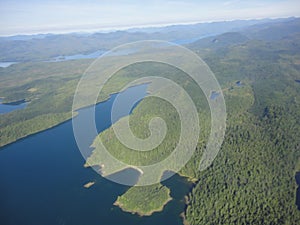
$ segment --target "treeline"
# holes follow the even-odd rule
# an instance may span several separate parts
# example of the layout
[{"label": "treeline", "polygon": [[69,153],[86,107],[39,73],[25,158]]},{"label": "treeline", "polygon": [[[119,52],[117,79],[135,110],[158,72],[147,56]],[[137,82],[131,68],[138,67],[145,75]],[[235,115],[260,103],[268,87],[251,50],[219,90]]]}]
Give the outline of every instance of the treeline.
[{"label": "treeline", "polygon": [[150,216],[152,213],[163,210],[163,206],[169,201],[171,200],[170,191],[167,187],[160,184],[154,184],[147,186],[135,186],[130,188],[124,195],[120,196],[114,204],[117,205],[125,211],[138,214],[142,216]]},{"label": "treeline", "polygon": [[[299,118],[298,114],[291,115],[276,108],[277,115],[281,117],[281,121],[270,123],[270,121],[274,119],[273,115],[258,122],[254,116],[244,117],[243,125],[233,125],[228,127],[226,138],[220,153],[214,162],[213,166],[199,175],[199,180],[189,197],[190,202],[186,211],[187,217],[190,224],[293,224],[300,220],[300,215],[295,205],[295,192],[296,184],[294,179],[296,162],[300,156],[299,147],[299,123],[294,124],[295,115]],[[284,123],[284,127],[279,125]],[[274,111],[276,107],[272,107]]]}]

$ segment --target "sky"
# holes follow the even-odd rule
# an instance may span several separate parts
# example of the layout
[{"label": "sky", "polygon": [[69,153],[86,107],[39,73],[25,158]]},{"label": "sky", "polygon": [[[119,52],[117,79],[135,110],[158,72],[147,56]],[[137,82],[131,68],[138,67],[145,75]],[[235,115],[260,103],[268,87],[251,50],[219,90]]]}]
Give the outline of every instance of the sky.
[{"label": "sky", "polygon": [[250,19],[271,18],[292,17],[290,16],[300,17],[300,0],[208,0],[120,0],[60,0],[0,0],[0,36],[20,34],[51,33],[61,33],[87,31],[101,31],[119,29],[124,29],[132,27],[143,27],[202,22],[221,21],[240,19]]}]

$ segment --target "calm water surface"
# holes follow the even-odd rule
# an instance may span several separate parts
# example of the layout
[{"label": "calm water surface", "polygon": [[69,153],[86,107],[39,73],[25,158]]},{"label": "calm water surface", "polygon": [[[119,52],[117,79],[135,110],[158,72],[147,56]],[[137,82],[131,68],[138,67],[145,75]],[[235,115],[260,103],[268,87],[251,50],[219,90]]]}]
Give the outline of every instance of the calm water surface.
[{"label": "calm water surface", "polygon": [[107,51],[101,50],[100,50],[87,54],[77,54],[73,55],[59,56],[52,58],[54,59],[48,60],[51,62],[58,62],[71,60],[82,59],[90,59],[97,58],[102,55],[102,54],[106,52]]},{"label": "calm water surface", "polygon": [[[70,120],[58,126],[31,136],[0,149],[0,220],[3,225],[106,225],[178,225],[183,223],[179,215],[184,209],[184,196],[191,189],[191,184],[184,179],[176,175],[163,183],[171,188],[171,193],[173,200],[166,205],[163,212],[156,213],[149,217],[141,217],[124,212],[113,204],[119,195],[124,193],[129,187],[114,183],[100,176],[91,168],[83,168],[85,161],[77,147],[72,131],[72,124]],[[111,126],[110,111],[116,95],[112,95],[110,99],[96,106],[96,122],[99,132]],[[146,96],[146,85],[140,85],[126,90],[122,95],[134,96]],[[88,189],[82,186],[89,181],[95,181],[95,185]],[[128,170],[121,173],[134,173],[138,175],[136,171]],[[84,110],[90,110],[87,108],[80,111],[79,116],[84,114]],[[121,112],[119,117],[123,116]]]},{"label": "calm water surface", "polygon": [[24,109],[27,105],[28,103],[23,100],[22,101],[14,102],[15,103],[4,104],[3,105],[2,100],[0,97],[0,114],[4,114],[7,113],[20,109]]}]

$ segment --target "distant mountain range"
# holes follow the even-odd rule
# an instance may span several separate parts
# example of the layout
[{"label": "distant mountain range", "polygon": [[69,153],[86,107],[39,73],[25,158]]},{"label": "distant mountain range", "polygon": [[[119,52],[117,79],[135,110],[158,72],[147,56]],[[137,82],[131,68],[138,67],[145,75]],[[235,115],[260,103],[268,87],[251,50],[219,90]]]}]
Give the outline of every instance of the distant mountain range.
[{"label": "distant mountain range", "polygon": [[[289,33],[299,32],[298,27],[299,19],[295,18],[285,18],[281,19],[242,20],[231,21],[204,23],[185,25],[175,25],[163,27],[141,28],[136,28],[125,31],[118,31],[107,33],[100,33],[82,34],[78,33],[62,34],[48,34],[26,35],[21,35],[5,37],[0,37],[0,61],[4,62],[11,61],[16,61],[20,62],[29,61],[39,61],[48,60],[55,57],[78,54],[86,54],[100,50],[107,50],[124,43],[142,40],[148,40],[152,39],[171,41],[180,44],[188,44],[203,38],[201,42],[205,47],[211,40],[211,36],[224,35],[212,39],[216,45],[224,44],[223,42],[231,38],[245,40],[249,37],[253,38],[274,39],[279,39]],[[275,29],[279,26],[283,26],[283,29]],[[222,34],[227,32],[231,32],[228,34]],[[239,32],[239,34],[234,33]]]},{"label": "distant mountain range", "polygon": [[204,38],[198,40],[190,44],[189,46],[196,46],[199,48],[216,48],[229,47],[227,46],[242,44],[250,40],[278,41],[293,35],[300,35],[300,18],[294,18],[287,20],[280,20],[257,24],[245,27],[235,32],[228,32],[217,35]]}]

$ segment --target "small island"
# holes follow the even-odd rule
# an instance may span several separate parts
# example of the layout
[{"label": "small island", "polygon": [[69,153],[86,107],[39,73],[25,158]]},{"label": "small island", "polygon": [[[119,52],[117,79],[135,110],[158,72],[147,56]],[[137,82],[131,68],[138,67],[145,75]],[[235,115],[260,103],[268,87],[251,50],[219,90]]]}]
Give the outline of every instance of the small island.
[{"label": "small island", "polygon": [[89,188],[95,184],[95,182],[89,182],[84,185],[85,188]]},{"label": "small island", "polygon": [[121,196],[120,195],[114,205],[119,206],[122,210],[126,212],[130,212],[133,214],[137,214],[141,216],[149,216],[156,212],[162,211],[165,205],[172,199],[170,196],[170,191],[167,187],[160,184],[156,184],[148,186],[135,186],[130,188],[126,193]]}]

